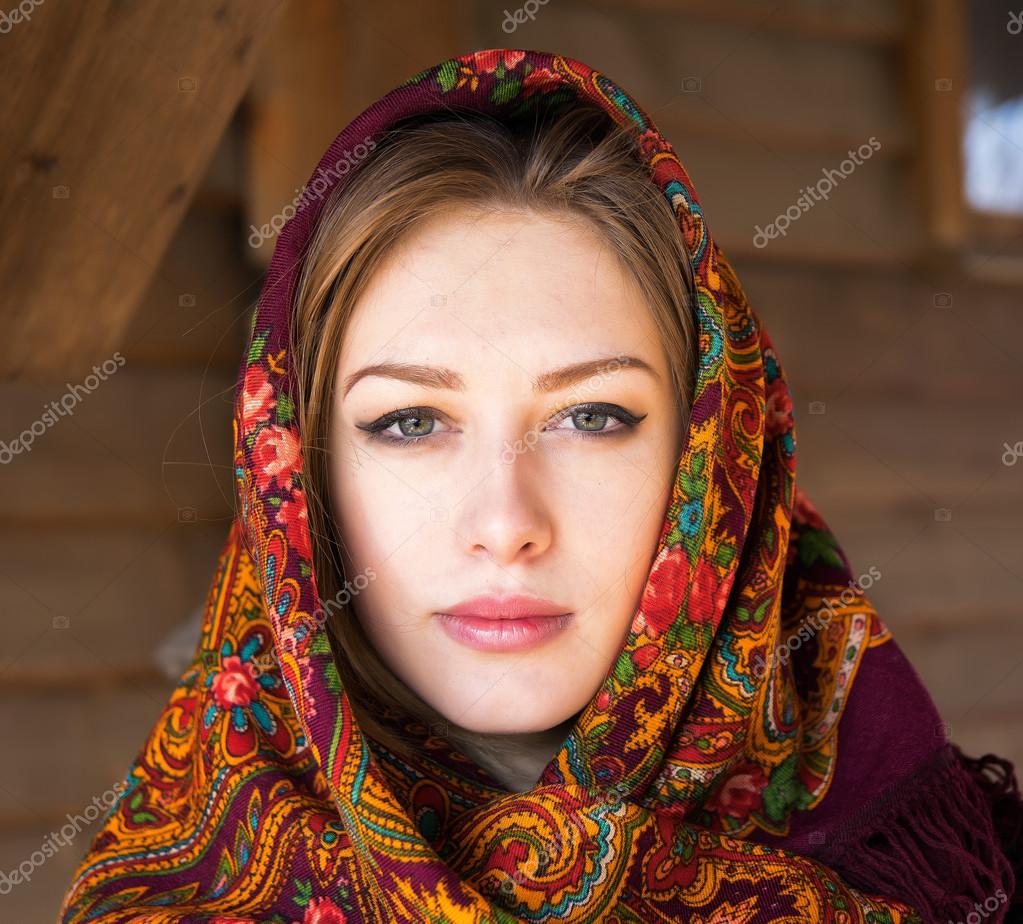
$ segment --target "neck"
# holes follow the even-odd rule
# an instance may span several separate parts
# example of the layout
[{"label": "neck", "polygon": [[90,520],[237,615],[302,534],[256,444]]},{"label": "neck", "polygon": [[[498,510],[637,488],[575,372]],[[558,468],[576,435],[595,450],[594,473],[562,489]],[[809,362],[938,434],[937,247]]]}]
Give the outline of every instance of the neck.
[{"label": "neck", "polygon": [[544,769],[567,737],[576,722],[577,714],[558,725],[538,732],[505,734],[486,734],[457,729],[449,732],[461,750],[475,761],[512,792],[524,792],[534,787]]}]

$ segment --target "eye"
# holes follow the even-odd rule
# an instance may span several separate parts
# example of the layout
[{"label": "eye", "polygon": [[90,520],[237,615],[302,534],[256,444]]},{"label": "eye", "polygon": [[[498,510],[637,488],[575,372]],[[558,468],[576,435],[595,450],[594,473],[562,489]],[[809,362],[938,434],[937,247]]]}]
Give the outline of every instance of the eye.
[{"label": "eye", "polygon": [[[564,430],[573,431],[579,434],[609,435],[634,428],[647,415],[635,416],[619,406],[603,403],[591,403],[582,405],[576,405],[561,411],[552,419],[552,423],[559,423],[564,420],[571,420],[574,426],[570,427],[560,427],[548,425],[544,430]],[[609,420],[617,421],[617,425],[607,427]]]},{"label": "eye", "polygon": [[[405,446],[422,441],[433,432],[438,418],[430,409],[421,407],[412,407],[393,411],[366,425],[359,424],[355,425],[368,432],[371,438],[387,443]],[[388,432],[396,428],[398,432]]]}]

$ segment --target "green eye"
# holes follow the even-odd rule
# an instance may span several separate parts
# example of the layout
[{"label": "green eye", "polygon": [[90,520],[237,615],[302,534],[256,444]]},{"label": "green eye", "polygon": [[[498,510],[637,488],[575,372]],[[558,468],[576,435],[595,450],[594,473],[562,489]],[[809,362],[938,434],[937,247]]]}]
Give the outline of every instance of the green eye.
[{"label": "green eye", "polygon": [[596,413],[589,411],[579,411],[569,415],[575,424],[577,429],[593,431],[600,431],[604,429],[610,415]]},{"label": "green eye", "polygon": [[435,418],[425,415],[420,416],[412,416],[401,418],[397,421],[399,429],[404,436],[409,437],[416,437],[426,435],[432,431]]}]

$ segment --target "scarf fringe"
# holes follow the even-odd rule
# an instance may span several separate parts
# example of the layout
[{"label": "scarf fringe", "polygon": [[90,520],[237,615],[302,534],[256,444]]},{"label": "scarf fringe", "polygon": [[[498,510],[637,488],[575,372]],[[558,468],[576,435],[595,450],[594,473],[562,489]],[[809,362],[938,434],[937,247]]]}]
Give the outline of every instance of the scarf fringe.
[{"label": "scarf fringe", "polygon": [[[991,808],[995,829],[1001,844],[1012,865],[1016,880],[1016,898],[1023,904],[1023,796],[1011,761],[990,753],[978,758],[967,757],[953,744],[956,754],[975,782],[985,793]],[[993,772],[993,778],[986,775],[988,770]]]},{"label": "scarf fringe", "polygon": [[[989,754],[977,759],[965,756],[955,744],[949,744],[938,753],[938,767],[930,764],[880,797],[880,805],[872,807],[828,844],[822,859],[857,889],[904,901],[919,910],[924,921],[939,924],[965,922],[972,912],[988,924],[999,924],[1016,919],[1023,896],[1023,868],[1019,859],[1023,832],[1023,803],[1011,761]],[[1012,918],[1005,917],[1014,905]]]}]

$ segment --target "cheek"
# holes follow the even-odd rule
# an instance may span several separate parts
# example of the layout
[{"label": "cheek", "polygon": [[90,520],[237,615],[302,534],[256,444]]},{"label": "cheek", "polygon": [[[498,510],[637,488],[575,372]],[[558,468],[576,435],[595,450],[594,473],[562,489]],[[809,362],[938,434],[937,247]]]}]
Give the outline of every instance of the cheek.
[{"label": "cheek", "polygon": [[358,571],[370,566],[381,572],[410,536],[430,520],[430,504],[414,488],[397,474],[397,466],[388,466],[384,457],[377,451],[370,453],[354,449],[351,444],[341,444],[332,460],[331,481],[332,512],[347,554]]},{"label": "cheek", "polygon": [[374,646],[399,674],[409,645],[414,643],[409,634],[418,618],[417,589],[427,586],[436,567],[430,563],[436,546],[421,539],[429,529],[430,506],[422,497],[387,467],[376,453],[355,452],[349,447],[338,447],[331,473],[331,499],[333,516],[341,537],[346,573],[359,574],[371,568],[376,577],[355,599],[355,613]]},{"label": "cheek", "polygon": [[581,478],[577,472],[566,473],[564,497],[570,498],[571,510],[567,522],[571,523],[576,545],[587,550],[587,557],[595,566],[586,568],[593,573],[607,575],[607,583],[613,578],[622,578],[627,567],[631,571],[635,568],[637,559],[652,554],[670,501],[674,470],[674,465],[664,452],[658,453],[654,446],[638,446],[616,453],[608,453]]}]

